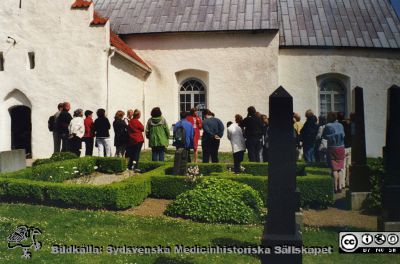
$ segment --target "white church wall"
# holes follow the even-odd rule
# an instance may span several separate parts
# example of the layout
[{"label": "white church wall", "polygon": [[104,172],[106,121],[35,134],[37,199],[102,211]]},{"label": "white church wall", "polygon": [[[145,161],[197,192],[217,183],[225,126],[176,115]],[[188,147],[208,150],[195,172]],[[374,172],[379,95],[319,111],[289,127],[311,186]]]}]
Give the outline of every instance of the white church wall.
[{"label": "white church wall", "polygon": [[[400,85],[400,52],[392,50],[360,49],[280,49],[279,54],[279,82],[294,98],[294,110],[302,115],[302,121],[305,121],[304,113],[307,109],[311,109],[319,113],[319,88],[317,82],[317,76],[328,73],[335,73],[345,75],[349,77],[349,87],[352,89],[357,86],[364,87],[364,101],[365,107],[367,154],[369,156],[382,156],[382,147],[385,143],[386,111],[386,107],[387,89],[394,84]],[[351,92],[348,90],[348,113],[351,113]]]},{"label": "white church wall", "polygon": [[[10,116],[7,109],[15,104],[5,101],[5,97],[16,88],[31,102],[32,118],[32,150],[34,158],[47,157],[53,152],[52,135],[47,128],[47,120],[50,115],[55,113],[58,102],[71,101],[71,108],[95,109],[106,104],[107,57],[109,44],[109,26],[90,26],[93,16],[93,6],[88,10],[71,10],[72,0],[22,0],[22,8],[19,8],[19,1],[9,0],[1,0],[0,5],[0,50],[3,54],[5,62],[5,70],[0,72],[0,132],[0,150],[6,150],[11,147],[10,138]],[[28,52],[35,52],[35,68],[31,70],[29,66]]]},{"label": "white church wall", "polygon": [[[148,73],[143,70],[118,54],[114,53],[114,56],[111,57],[109,68],[109,91],[108,96],[109,100],[108,105],[108,117],[111,124],[114,120],[115,113],[120,110],[125,112],[125,117],[128,109],[136,110],[137,109],[144,113],[143,92],[145,88],[145,81]],[[114,136],[114,132],[112,128],[110,131],[110,135],[113,143]],[[112,154],[116,153],[114,145],[112,148]],[[144,123],[143,115],[140,120]],[[96,153],[97,149],[93,152]]]},{"label": "white church wall", "polygon": [[[225,125],[227,121],[234,121],[234,115],[239,113],[245,116],[248,105],[254,105],[261,113],[268,113],[268,96],[278,87],[278,36],[274,33],[267,34],[235,33],[202,33],[198,34],[163,34],[126,36],[125,41],[152,67],[152,72],[146,83],[145,95],[145,119],[149,119],[151,109],[159,105],[170,127],[179,117],[179,88],[180,82],[189,77],[190,70],[197,76],[193,76],[203,81],[207,87],[207,105]],[[221,143],[221,150],[230,151],[230,144],[225,135]]]}]

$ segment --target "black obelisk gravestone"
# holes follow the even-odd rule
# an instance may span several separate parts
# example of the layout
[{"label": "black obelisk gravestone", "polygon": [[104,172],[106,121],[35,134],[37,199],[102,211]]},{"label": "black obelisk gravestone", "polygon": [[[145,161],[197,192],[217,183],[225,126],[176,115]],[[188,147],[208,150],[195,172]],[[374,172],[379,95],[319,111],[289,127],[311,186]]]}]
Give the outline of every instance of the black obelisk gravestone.
[{"label": "black obelisk gravestone", "polygon": [[282,87],[280,87],[269,96],[270,134],[270,152],[268,180],[268,198],[267,203],[268,213],[262,241],[263,246],[271,248],[271,254],[262,255],[262,263],[274,264],[275,263],[283,264],[288,263],[293,264],[302,263],[301,250],[299,254],[274,254],[276,247],[285,246],[301,248],[302,242],[300,233],[295,221],[296,201],[296,170],[295,147],[295,141],[293,123],[293,97]]},{"label": "black obelisk gravestone", "polygon": [[385,231],[400,231],[400,87],[393,85],[388,91],[387,116],[386,141],[386,145],[384,148],[384,159],[385,175],[383,180],[382,193],[382,216],[378,222],[378,229]]},{"label": "black obelisk gravestone", "polygon": [[368,167],[366,163],[366,151],[365,128],[364,107],[363,92],[363,88],[359,87],[355,87],[353,91],[353,95],[355,111],[355,134],[352,140],[351,159],[351,163],[349,179],[350,191],[353,192],[369,192],[371,189],[369,175],[369,171]]}]

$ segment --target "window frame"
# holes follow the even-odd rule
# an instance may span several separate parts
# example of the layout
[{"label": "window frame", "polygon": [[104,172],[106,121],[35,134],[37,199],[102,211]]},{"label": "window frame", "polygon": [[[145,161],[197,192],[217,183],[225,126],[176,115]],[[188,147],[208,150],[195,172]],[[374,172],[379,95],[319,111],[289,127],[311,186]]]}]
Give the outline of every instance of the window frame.
[{"label": "window frame", "polygon": [[[186,79],[180,83],[178,93],[178,108],[180,113],[181,111],[181,106],[182,102],[181,99],[181,95],[186,95],[184,96],[190,95],[190,108],[195,107],[195,101],[194,99],[195,95],[204,95],[204,108],[207,108],[207,103],[208,95],[207,91],[208,91],[207,87],[203,81],[197,78],[193,77]],[[186,83],[191,82],[189,81],[194,81],[199,83],[201,86],[203,90],[195,91],[188,91],[186,90],[182,91],[182,89]],[[186,103],[186,97],[184,103],[185,105]],[[200,97],[199,100],[200,102]],[[187,110],[188,111],[191,109]]]},{"label": "window frame", "polygon": [[[331,111],[338,112],[335,108],[335,104],[334,97],[335,94],[342,94],[344,97],[343,108],[344,106],[344,113],[346,117],[348,114],[348,106],[349,98],[347,85],[345,83],[341,78],[339,78],[332,76],[328,76],[319,80],[318,91],[318,106],[320,115],[322,115],[321,99],[321,95],[330,95],[331,99]],[[322,91],[323,87],[325,87],[327,83],[331,83],[332,82],[338,84],[341,88],[343,92],[341,93],[333,91],[327,92]],[[326,115],[329,111],[328,111],[324,114]]]}]

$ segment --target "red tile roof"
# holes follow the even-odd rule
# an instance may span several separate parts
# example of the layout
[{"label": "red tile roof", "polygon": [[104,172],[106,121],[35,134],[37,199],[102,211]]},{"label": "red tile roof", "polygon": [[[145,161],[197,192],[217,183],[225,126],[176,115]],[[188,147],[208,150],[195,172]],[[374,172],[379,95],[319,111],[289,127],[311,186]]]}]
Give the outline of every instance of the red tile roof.
[{"label": "red tile roof", "polygon": [[93,19],[91,23],[91,25],[105,25],[107,23],[108,19],[101,16],[95,11],[94,10]]},{"label": "red tile roof", "polygon": [[92,3],[92,1],[81,0],[77,0],[73,3],[72,8],[88,8]]},{"label": "red tile roof", "polygon": [[111,45],[135,60],[147,68],[150,69],[150,67],[133,51],[118,35],[111,31],[110,34],[110,39]]},{"label": "red tile roof", "polygon": [[[118,35],[111,31],[110,34],[110,44],[123,53],[132,58],[146,68],[150,70],[150,67],[131,49]],[[107,23],[108,19],[99,15],[96,11],[94,11],[93,18],[91,25],[104,25]],[[92,3],[92,1],[81,0],[77,0],[73,3],[72,8],[89,8]]]}]

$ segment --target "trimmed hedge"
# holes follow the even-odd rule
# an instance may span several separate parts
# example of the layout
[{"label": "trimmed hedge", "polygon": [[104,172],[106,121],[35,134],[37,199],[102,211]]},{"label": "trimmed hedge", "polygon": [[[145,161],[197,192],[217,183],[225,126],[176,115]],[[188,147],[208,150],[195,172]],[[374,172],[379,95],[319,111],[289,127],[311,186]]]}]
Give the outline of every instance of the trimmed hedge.
[{"label": "trimmed hedge", "polygon": [[0,179],[0,196],[2,200],[21,201],[31,203],[35,203],[55,205],[62,207],[72,207],[98,209],[113,209],[118,210],[127,208],[138,205],[150,194],[150,181],[148,178],[138,177],[138,179],[107,185],[96,186],[94,185],[84,185],[35,181],[31,181],[22,179]]},{"label": "trimmed hedge", "polygon": [[[109,172],[111,170],[120,171],[125,170],[125,162],[123,158],[109,158],[85,157],[48,164],[39,165],[15,172],[0,174],[0,199],[14,200],[76,207],[100,209],[98,208],[123,209],[140,204],[149,195],[159,198],[175,199],[180,194],[195,187],[196,183],[187,182],[184,176],[164,175],[171,167],[173,163],[163,162],[140,162],[139,167],[144,173],[139,176],[131,177],[123,181],[101,186],[83,184],[61,183],[62,181],[85,174],[93,173],[96,165],[100,170]],[[333,197],[331,178],[322,174],[330,169],[306,167],[310,175],[306,177],[297,177],[297,185],[301,192],[301,206],[306,207],[326,207],[332,203]],[[253,176],[249,172],[256,173],[262,169],[267,169],[267,163],[245,163],[248,169],[244,174],[235,175],[226,173],[227,164],[198,164],[200,171],[203,175],[215,175],[219,178],[228,179],[249,185],[253,188],[265,199],[267,195],[267,177]],[[209,177],[199,177],[197,184],[203,180]],[[322,175],[313,175],[315,172]],[[193,167],[196,164],[188,164]],[[79,173],[71,173],[77,170]]]},{"label": "trimmed hedge", "polygon": [[329,168],[315,167],[306,167],[305,170],[308,176],[309,175],[322,175],[331,176],[331,172]]},{"label": "trimmed hedge", "polygon": [[52,156],[50,158],[46,159],[38,159],[33,162],[32,166],[34,166],[51,163],[59,161],[63,161],[73,159],[77,159],[78,157],[75,153],[69,152],[59,152],[52,154]]},{"label": "trimmed hedge", "polygon": [[[213,176],[218,175],[221,173],[227,172],[229,167],[233,171],[233,164],[209,163],[200,163],[196,164],[192,163],[188,163],[188,167],[195,166],[199,166],[200,175],[207,176]],[[268,163],[244,162],[240,164],[246,169],[242,174],[257,176],[268,176]],[[296,166],[296,176],[306,176],[306,170],[307,164],[299,162]],[[165,169],[165,175],[173,175],[173,167],[169,167]]]},{"label": "trimmed hedge", "polygon": [[155,198],[174,199],[180,194],[195,187],[195,184],[191,184],[185,181],[186,177],[184,176],[167,176],[169,175],[161,176],[151,176],[151,196]]},{"label": "trimmed hedge", "polygon": [[13,178],[30,179],[32,176],[32,169],[30,168],[24,168],[26,169],[19,170],[19,171],[3,173],[0,173],[0,178]]},{"label": "trimmed hedge", "polygon": [[[191,167],[198,166],[199,168],[199,174],[205,176],[210,176],[210,174],[218,172],[223,172],[227,171],[227,167],[226,164],[220,163],[189,163],[188,162],[187,167]],[[173,167],[169,167],[165,169],[164,174],[167,175],[173,175]]]},{"label": "trimmed hedge", "polygon": [[[245,169],[244,173],[253,175],[254,176],[268,176],[268,163],[264,163],[246,162],[242,162],[241,164]],[[296,165],[296,175],[299,176],[305,176],[306,174],[306,164],[299,161]]]},{"label": "trimmed hedge", "polygon": [[[83,173],[88,173],[93,172],[96,165],[100,164],[104,165],[103,169],[108,168],[119,170],[123,167],[123,159],[111,158],[85,157],[85,158],[70,160],[48,164],[38,165],[31,169],[30,168],[11,173],[0,174],[0,200],[21,201],[31,203],[49,204],[64,207],[70,207],[100,209],[114,209],[118,210],[127,208],[138,205],[151,194],[151,185],[150,176],[154,174],[160,175],[164,171],[165,167],[161,167],[162,163],[155,163],[143,164],[144,167],[155,169],[139,176],[131,177],[120,182],[97,186],[93,185],[56,182],[54,180],[61,181],[71,176],[71,174],[60,175],[67,169],[77,170],[73,168],[76,166]],[[50,173],[60,173],[57,177],[50,178]],[[32,171],[38,174],[33,181]],[[51,179],[51,181],[44,181],[40,179]],[[108,160],[110,163],[106,166]]]},{"label": "trimmed hedge", "polygon": [[125,158],[111,157],[96,157],[95,159],[96,161],[97,171],[105,173],[120,173],[126,170],[127,166]]},{"label": "trimmed hedge", "polygon": [[96,171],[96,159],[92,157],[83,157],[85,158],[75,159],[69,160],[51,163],[34,166],[32,168],[32,174],[31,179],[34,180],[46,181],[55,182],[62,182],[67,180],[85,175],[90,174]]}]

